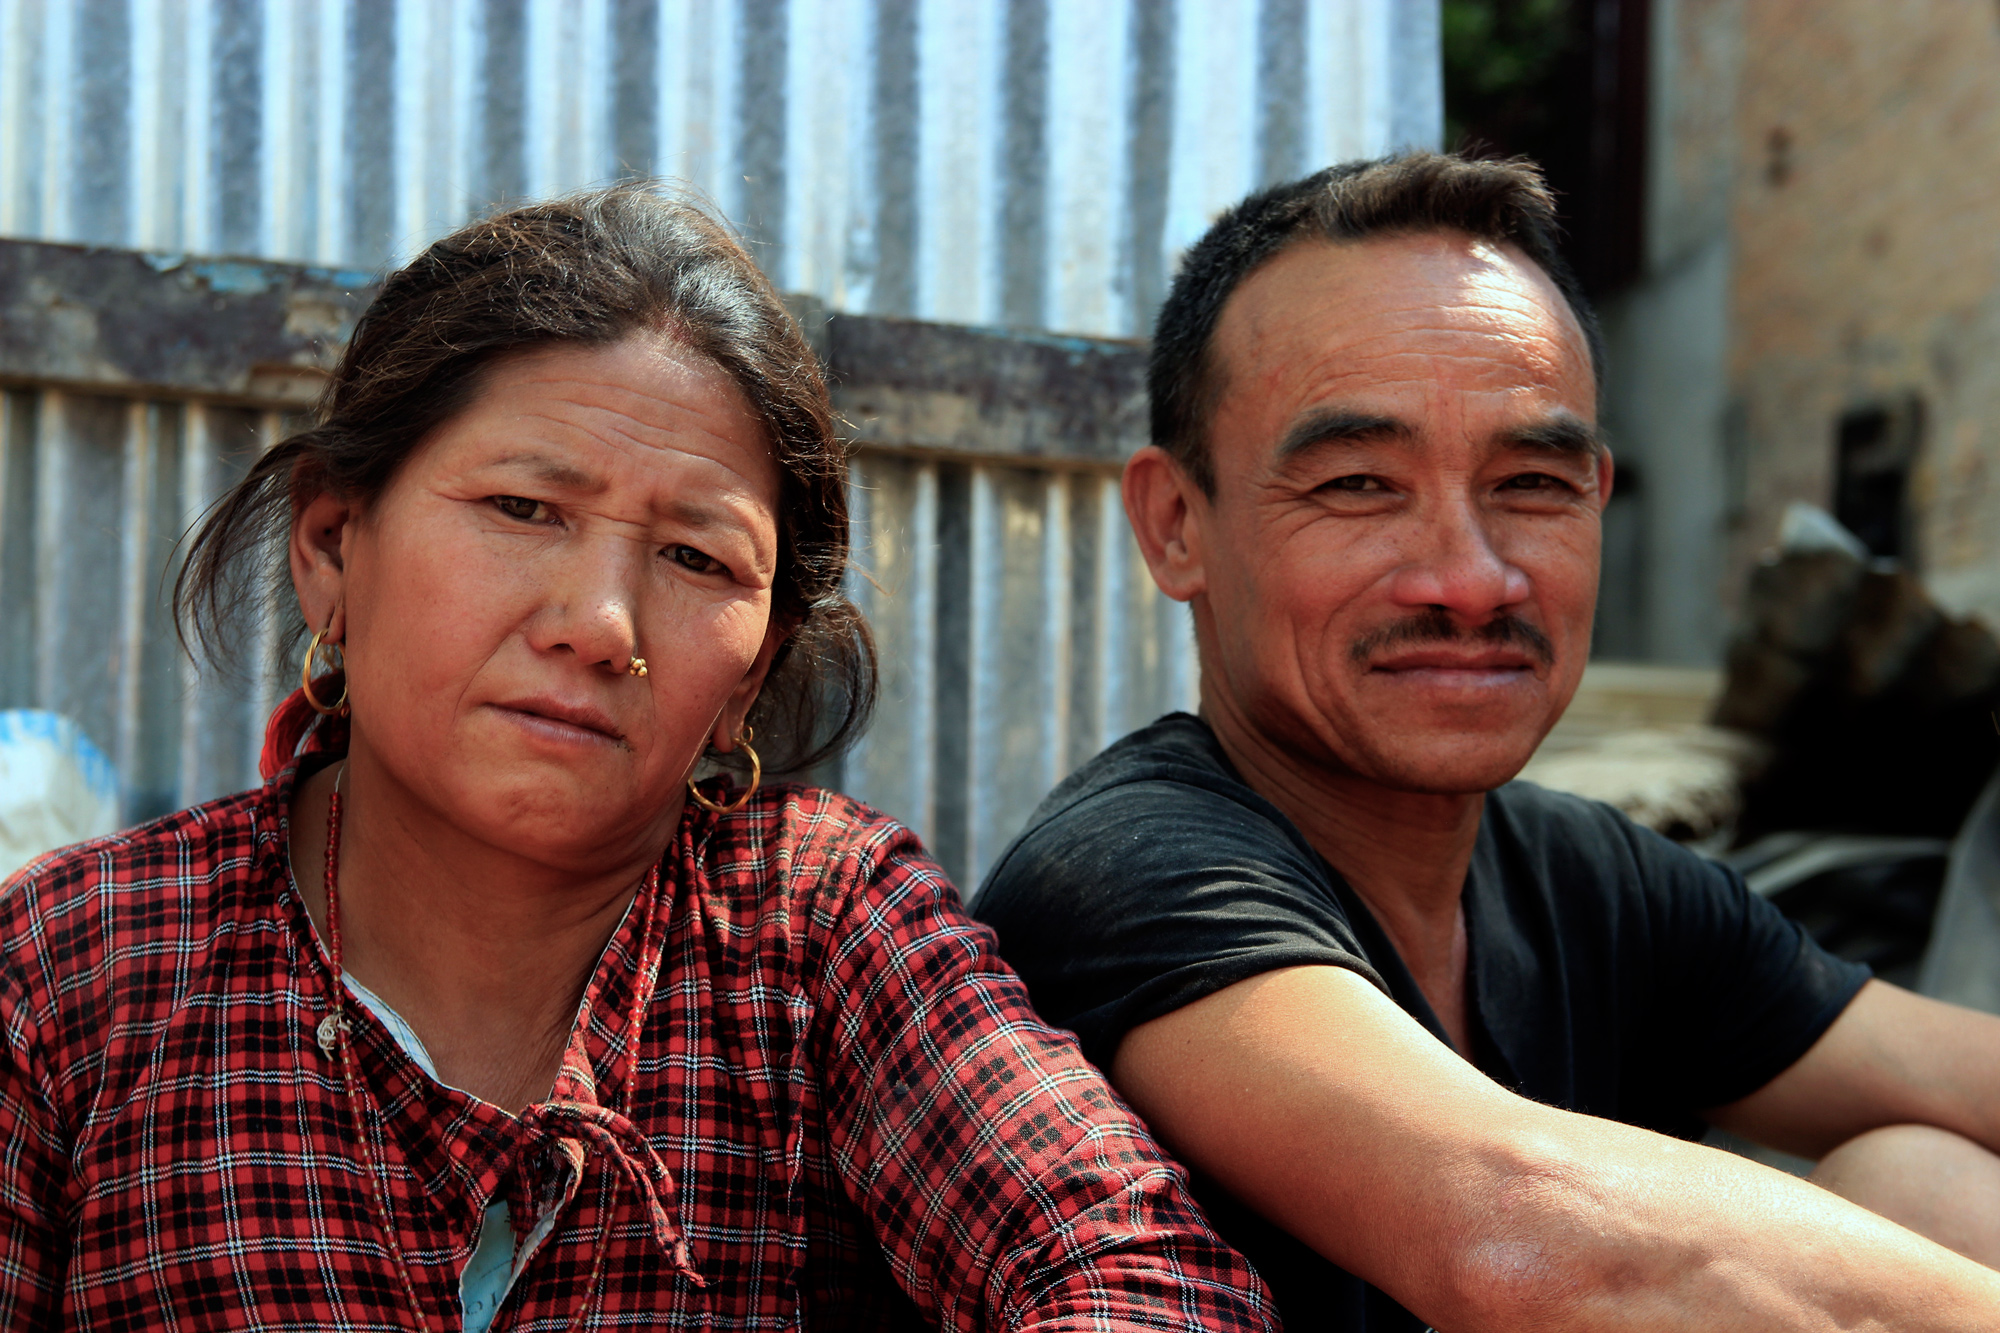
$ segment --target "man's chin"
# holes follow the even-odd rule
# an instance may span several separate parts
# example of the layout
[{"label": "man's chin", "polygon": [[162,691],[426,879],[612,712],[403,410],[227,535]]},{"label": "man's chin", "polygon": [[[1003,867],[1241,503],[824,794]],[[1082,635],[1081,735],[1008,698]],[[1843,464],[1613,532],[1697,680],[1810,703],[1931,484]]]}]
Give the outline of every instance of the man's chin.
[{"label": "man's chin", "polygon": [[1370,752],[1355,766],[1357,774],[1390,789],[1426,795],[1471,795],[1490,791],[1513,779],[1533,755],[1535,743],[1524,738],[1487,738],[1469,746],[1463,733],[1413,741],[1409,736],[1398,737],[1388,744],[1367,746]]}]

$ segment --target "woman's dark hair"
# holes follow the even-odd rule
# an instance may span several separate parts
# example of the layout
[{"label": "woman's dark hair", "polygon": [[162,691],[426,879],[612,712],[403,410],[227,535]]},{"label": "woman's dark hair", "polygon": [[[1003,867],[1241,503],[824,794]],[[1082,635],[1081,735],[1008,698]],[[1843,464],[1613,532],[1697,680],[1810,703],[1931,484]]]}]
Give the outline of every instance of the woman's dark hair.
[{"label": "woman's dark hair", "polygon": [[836,755],[866,724],[877,690],[875,652],[867,624],[842,590],[848,562],[847,468],[818,362],[775,291],[728,228],[703,208],[648,184],[630,183],[513,209],[459,229],[389,276],[357,325],[316,411],[316,425],[288,437],[260,458],[203,522],[176,583],[173,603],[183,638],[219,660],[235,610],[263,582],[283,606],[290,584],[284,546],[296,511],[323,491],[367,502],[379,495],[420,442],[472,400],[482,371],[506,355],[548,345],[606,346],[642,330],[662,330],[730,375],[766,428],[780,469],[779,553],[772,616],[792,630],[750,715],[769,769],[801,769]]},{"label": "woman's dark hair", "polygon": [[1213,336],[1228,298],[1248,276],[1291,245],[1306,238],[1348,243],[1375,236],[1461,231],[1483,240],[1512,243],[1548,275],[1579,321],[1601,389],[1604,349],[1600,325],[1560,250],[1556,203],[1538,167],[1526,158],[1491,160],[1416,150],[1384,158],[1344,163],[1250,196],[1223,214],[1187,252],[1157,317],[1147,376],[1151,442],[1173,457],[1203,490],[1213,494],[1214,476],[1207,436],[1209,414],[1222,393],[1221,372],[1212,351]]}]

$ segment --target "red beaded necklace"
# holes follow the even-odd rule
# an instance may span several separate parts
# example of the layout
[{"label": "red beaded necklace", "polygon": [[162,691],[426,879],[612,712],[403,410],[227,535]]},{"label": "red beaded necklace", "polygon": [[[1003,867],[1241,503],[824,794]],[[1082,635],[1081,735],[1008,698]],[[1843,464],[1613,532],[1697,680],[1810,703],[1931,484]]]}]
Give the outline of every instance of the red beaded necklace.
[{"label": "red beaded necklace", "polygon": [[338,901],[338,853],[341,805],[338,778],[329,802],[324,882],[333,1000],[331,1013],[317,1026],[317,1041],[324,1051],[340,1059],[348,1103],[355,1117],[359,1141],[378,1222],[387,1241],[405,1295],[420,1333],[429,1333],[429,1327],[403,1247],[389,1211],[369,1131],[366,1094],[357,1073],[351,1038],[352,1025],[345,1013],[346,989],[342,973],[342,942]]},{"label": "red beaded necklace", "polygon": [[[318,1024],[316,1038],[324,1053],[340,1060],[347,1100],[355,1120],[376,1214],[395,1263],[398,1277],[420,1333],[429,1333],[429,1325],[416,1292],[416,1283],[388,1209],[380,1165],[375,1158],[369,1132],[369,1099],[358,1074],[352,1040],[352,1024],[346,1013],[338,887],[338,855],[341,813],[340,778],[344,778],[344,764],[329,800],[324,882],[332,1003],[331,1012]],[[584,1298],[572,1316],[569,1328],[580,1327],[592,1294],[598,1290],[608,1246],[602,1235],[595,1249],[591,1271],[583,1286]],[[685,1253],[685,1244],[660,1233],[661,1222],[655,1221],[655,1233],[678,1268],[688,1271],[696,1285],[704,1285]],[[648,922],[641,936],[650,939],[660,874],[655,865],[642,882],[639,892],[646,895]],[[648,990],[636,987],[630,1023],[635,1034],[639,1031]],[[651,967],[659,965],[656,952],[651,959]],[[656,1199],[651,1206],[656,1213],[660,1210]],[[655,1162],[664,1179],[664,1167]],[[650,969],[642,962],[642,974]]]}]

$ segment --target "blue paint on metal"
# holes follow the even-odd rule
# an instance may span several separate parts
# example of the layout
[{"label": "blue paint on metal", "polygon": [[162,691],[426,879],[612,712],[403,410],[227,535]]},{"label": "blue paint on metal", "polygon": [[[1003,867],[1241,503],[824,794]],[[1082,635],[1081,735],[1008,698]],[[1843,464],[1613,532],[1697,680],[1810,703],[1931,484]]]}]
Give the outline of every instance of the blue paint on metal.
[{"label": "blue paint on metal", "polygon": [[236,294],[258,294],[269,290],[272,285],[272,273],[263,265],[243,261],[198,262],[190,266],[192,273],[205,282],[214,292]]}]

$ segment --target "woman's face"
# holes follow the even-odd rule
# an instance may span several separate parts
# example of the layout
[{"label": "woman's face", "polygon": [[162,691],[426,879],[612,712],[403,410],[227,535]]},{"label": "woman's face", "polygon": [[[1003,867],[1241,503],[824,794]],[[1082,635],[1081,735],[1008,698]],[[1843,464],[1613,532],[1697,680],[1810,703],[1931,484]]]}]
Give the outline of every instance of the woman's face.
[{"label": "woman's face", "polygon": [[[485,372],[472,403],[422,443],[365,511],[324,495],[300,512],[292,545],[293,569],[308,620],[344,643],[357,772],[377,767],[400,796],[479,839],[540,861],[582,868],[652,851],[680,814],[683,782],[706,743],[735,737],[783,635],[770,622],[778,546],[779,473],[765,432],[738,388],[719,367],[652,333],[603,348],[552,347],[504,359]],[[645,678],[627,672],[632,657],[649,663]]]}]

